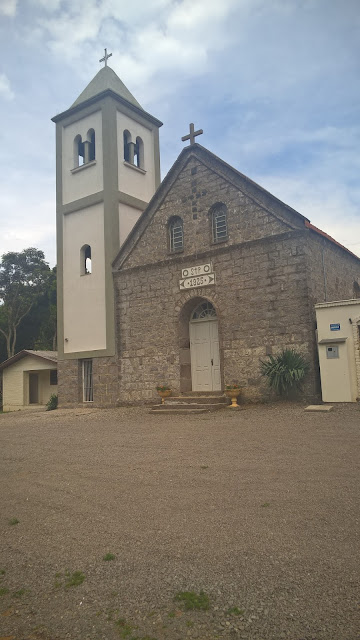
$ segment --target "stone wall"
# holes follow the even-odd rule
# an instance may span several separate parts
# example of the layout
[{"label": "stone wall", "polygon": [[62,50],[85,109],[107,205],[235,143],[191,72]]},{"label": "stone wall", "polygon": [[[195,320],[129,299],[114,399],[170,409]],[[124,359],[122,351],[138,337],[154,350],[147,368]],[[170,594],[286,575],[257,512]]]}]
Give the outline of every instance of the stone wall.
[{"label": "stone wall", "polygon": [[[186,345],[181,342],[184,337],[182,324],[189,321],[192,311],[202,298],[211,301],[216,309],[219,323],[219,331],[222,383],[238,382],[244,389],[244,396],[250,399],[266,394],[264,382],[260,375],[260,359],[287,347],[295,347],[307,355],[311,352],[313,327],[310,322],[310,311],[308,305],[305,251],[305,233],[291,232],[279,236],[233,246],[224,250],[218,247],[202,258],[202,262],[212,261],[217,283],[213,286],[184,291],[178,290],[182,267],[200,263],[195,257],[176,257],[170,262],[140,268],[124,269],[114,277],[117,294],[117,317],[120,328],[119,357],[121,371],[120,401],[125,403],[153,400],[155,396],[155,385],[169,383],[175,392],[185,391],[181,374],[190,364],[186,359]],[[313,392],[315,372],[308,390]]]},{"label": "stone wall", "polygon": [[228,210],[228,239],[220,244],[225,247],[287,232],[295,226],[279,216],[275,216],[267,209],[258,204],[254,199],[245,195],[235,186],[194,158],[192,157],[180,173],[171,189],[161,201],[155,215],[149,223],[144,233],[126,261],[126,268],[152,263],[173,259],[174,255],[169,252],[168,231],[168,221],[174,215],[182,217],[184,225],[184,250],[181,255],[200,255],[216,249],[218,245],[212,242],[211,220],[209,216],[209,209],[216,203],[221,202],[225,204]]},{"label": "stone wall", "polygon": [[58,391],[59,407],[66,408],[75,407],[81,404],[85,406],[98,407],[106,407],[117,406],[119,398],[119,377],[117,361],[116,357],[102,357],[100,358],[93,358],[93,373],[94,401],[83,403],[82,361],[77,359],[73,360],[62,360],[58,362]]}]

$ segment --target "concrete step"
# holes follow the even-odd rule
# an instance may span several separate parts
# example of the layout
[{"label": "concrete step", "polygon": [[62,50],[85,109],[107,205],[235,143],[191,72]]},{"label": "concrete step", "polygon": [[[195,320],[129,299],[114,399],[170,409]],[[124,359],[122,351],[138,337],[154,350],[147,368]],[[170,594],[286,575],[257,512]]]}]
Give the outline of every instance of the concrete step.
[{"label": "concrete step", "polygon": [[182,395],[184,396],[170,396],[164,400],[166,405],[179,404],[209,404],[209,405],[218,403],[225,404],[227,403],[227,399],[225,396],[215,395],[210,395],[204,396],[200,395],[188,396]]},{"label": "concrete step", "polygon": [[[206,408],[195,408],[185,409],[176,407],[168,408],[163,405],[155,405],[152,409],[150,413],[152,414],[167,415],[186,415],[197,414],[195,415],[201,414],[208,413],[213,410]],[[163,409],[160,407],[164,407]]]},{"label": "concrete step", "polygon": [[170,411],[181,410],[187,412],[197,409],[196,410],[212,411],[222,409],[227,405],[221,402],[213,403],[205,403],[207,404],[199,403],[190,403],[180,402],[176,403],[175,402],[171,403],[167,403],[153,406],[153,410],[164,411]]}]

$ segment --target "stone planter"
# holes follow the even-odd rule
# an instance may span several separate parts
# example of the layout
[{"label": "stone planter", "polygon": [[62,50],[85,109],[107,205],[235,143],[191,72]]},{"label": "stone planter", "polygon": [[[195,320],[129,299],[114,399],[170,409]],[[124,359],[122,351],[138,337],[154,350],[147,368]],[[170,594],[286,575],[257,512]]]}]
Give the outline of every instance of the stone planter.
[{"label": "stone planter", "polygon": [[240,394],[240,389],[226,389],[225,391],[225,395],[231,399],[231,405],[228,406],[228,408],[240,408],[238,404],[237,403],[237,399]]},{"label": "stone planter", "polygon": [[162,390],[157,390],[158,395],[161,397],[161,403],[164,404],[165,402],[165,398],[170,396],[171,394],[171,390],[169,389],[167,390],[160,391]]}]

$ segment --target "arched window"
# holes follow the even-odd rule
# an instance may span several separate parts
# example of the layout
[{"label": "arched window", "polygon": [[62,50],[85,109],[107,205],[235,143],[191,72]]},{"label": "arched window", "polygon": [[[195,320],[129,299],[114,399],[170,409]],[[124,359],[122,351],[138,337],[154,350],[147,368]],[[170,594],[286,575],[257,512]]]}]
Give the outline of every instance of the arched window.
[{"label": "arched window", "polygon": [[126,162],[133,163],[134,152],[133,145],[130,132],[126,129],[123,133],[124,155],[124,159]]},{"label": "arched window", "polygon": [[224,241],[228,238],[227,219],[227,206],[223,203],[216,203],[211,207],[210,211],[210,215],[212,231],[212,239],[214,243]]},{"label": "arched window", "polygon": [[144,145],[142,139],[138,136],[136,139],[135,149],[134,156],[134,164],[138,167],[144,169]]},{"label": "arched window", "polygon": [[85,161],[85,155],[84,144],[82,141],[81,135],[77,135],[74,140],[74,167],[77,167],[83,165]]},{"label": "arched window", "polygon": [[360,298],[360,286],[358,282],[359,281],[354,281],[353,284],[353,294],[355,299],[356,299]]},{"label": "arched window", "polygon": [[191,316],[191,321],[200,320],[206,320],[213,319],[217,317],[216,311],[211,302],[207,301],[204,301],[196,307]]},{"label": "arched window", "polygon": [[177,216],[170,219],[168,224],[169,236],[169,244],[170,252],[182,251],[184,247],[184,243],[183,222],[180,217]]},{"label": "arched window", "polygon": [[95,160],[95,133],[94,129],[90,129],[87,133],[88,158],[87,159],[88,162]]},{"label": "arched window", "polygon": [[80,252],[80,275],[86,275],[91,274],[92,270],[91,247],[90,245],[83,245]]}]

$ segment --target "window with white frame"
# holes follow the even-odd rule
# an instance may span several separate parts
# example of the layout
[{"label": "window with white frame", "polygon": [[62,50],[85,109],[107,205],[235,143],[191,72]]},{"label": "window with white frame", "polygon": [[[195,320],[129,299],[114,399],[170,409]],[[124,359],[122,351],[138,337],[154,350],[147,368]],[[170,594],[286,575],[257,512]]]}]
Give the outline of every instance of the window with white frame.
[{"label": "window with white frame", "polygon": [[227,240],[228,236],[227,219],[227,206],[223,203],[216,203],[211,207],[210,212],[210,216],[212,228],[212,239],[214,243],[221,242]]},{"label": "window with white frame", "polygon": [[83,394],[83,402],[93,402],[93,363],[92,359],[86,359],[82,361],[82,372]]},{"label": "window with white frame", "polygon": [[180,217],[177,216],[170,219],[168,226],[169,234],[169,244],[170,252],[175,252],[184,250],[184,241],[183,222]]}]

